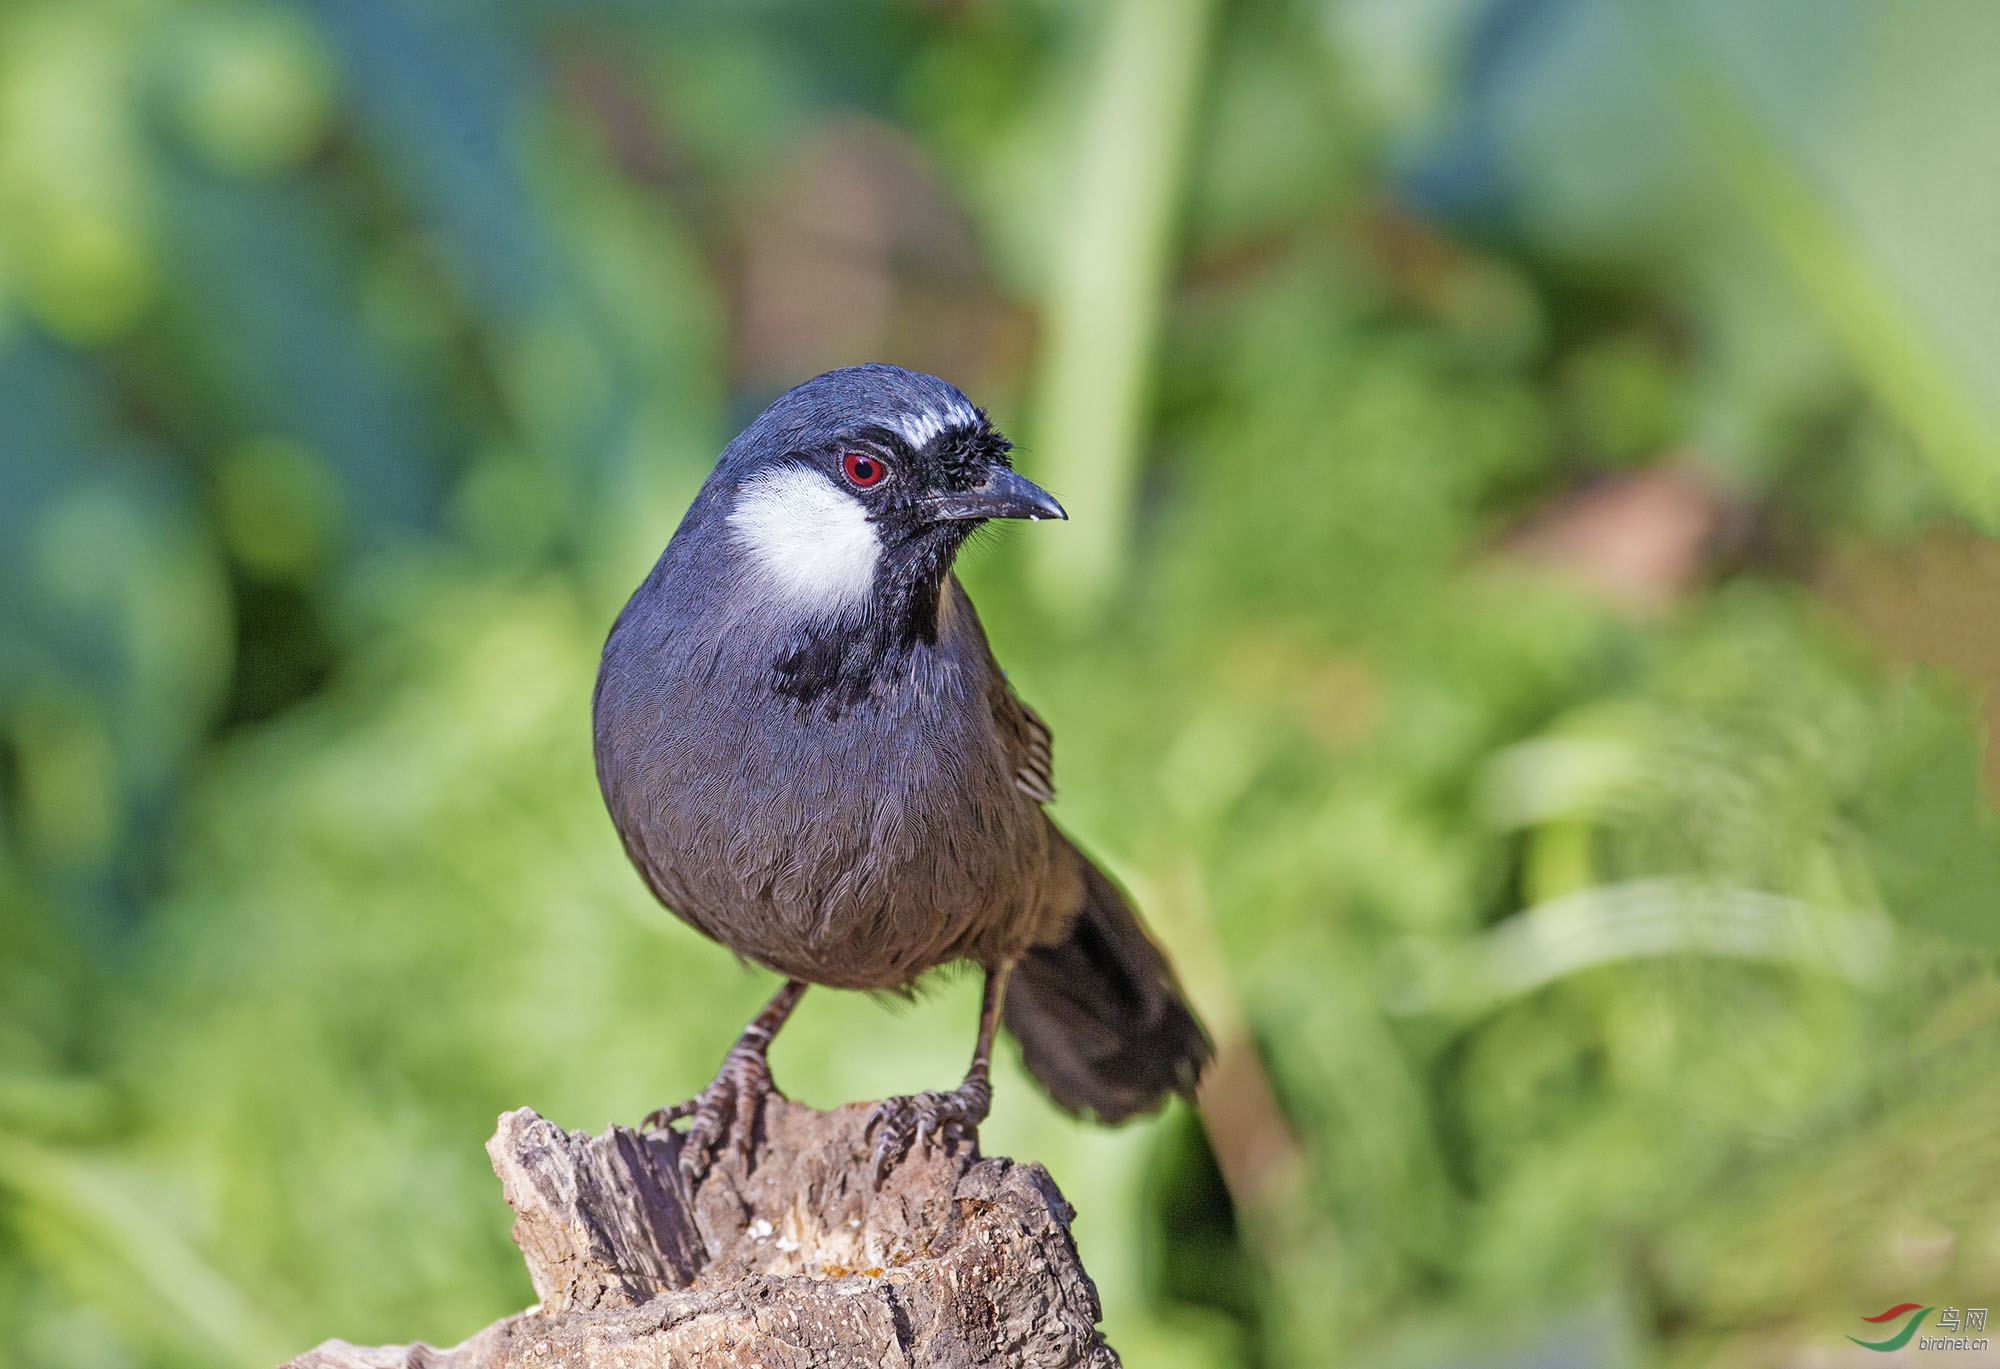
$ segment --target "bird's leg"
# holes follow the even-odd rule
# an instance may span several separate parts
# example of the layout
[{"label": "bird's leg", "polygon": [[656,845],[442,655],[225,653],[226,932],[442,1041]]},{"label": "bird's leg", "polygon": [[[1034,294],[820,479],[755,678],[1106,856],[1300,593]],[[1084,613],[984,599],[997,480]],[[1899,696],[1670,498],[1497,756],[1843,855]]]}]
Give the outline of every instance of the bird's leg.
[{"label": "bird's leg", "polygon": [[874,1179],[878,1188],[892,1166],[933,1134],[950,1140],[975,1139],[979,1124],[989,1115],[992,1097],[990,1074],[991,1052],[1012,965],[1011,961],[988,970],[983,993],[975,1050],[968,1073],[958,1088],[949,1092],[930,1091],[883,1100],[870,1116],[867,1130],[881,1129],[874,1151]]},{"label": "bird's leg", "polygon": [[740,1034],[710,1085],[692,1099],[651,1112],[641,1123],[642,1130],[661,1130],[683,1117],[692,1118],[680,1150],[680,1168],[691,1182],[706,1172],[727,1130],[734,1125],[736,1149],[746,1160],[751,1154],[756,1123],[764,1097],[776,1091],[766,1054],[776,1033],[789,1016],[808,987],[802,980],[788,979]]}]

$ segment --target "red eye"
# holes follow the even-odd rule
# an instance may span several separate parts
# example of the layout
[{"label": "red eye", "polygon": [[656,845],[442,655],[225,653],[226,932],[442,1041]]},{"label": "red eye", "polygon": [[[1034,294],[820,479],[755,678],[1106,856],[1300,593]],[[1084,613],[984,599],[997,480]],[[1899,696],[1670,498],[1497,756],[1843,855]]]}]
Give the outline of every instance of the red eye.
[{"label": "red eye", "polygon": [[843,457],[843,470],[848,482],[859,488],[868,488],[879,484],[887,474],[887,465],[880,460],[862,453],[850,452]]}]

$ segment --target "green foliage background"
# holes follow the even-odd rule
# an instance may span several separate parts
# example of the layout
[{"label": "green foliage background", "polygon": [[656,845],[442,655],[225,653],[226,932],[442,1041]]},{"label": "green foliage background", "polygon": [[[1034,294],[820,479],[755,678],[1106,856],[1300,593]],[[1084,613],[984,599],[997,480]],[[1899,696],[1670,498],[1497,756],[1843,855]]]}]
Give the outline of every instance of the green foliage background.
[{"label": "green foliage background", "polygon": [[[1003,660],[1058,735],[1059,816],[1133,886],[1224,1045],[1207,1106],[1109,1134],[1061,1119],[1006,1060],[987,1147],[1045,1163],[1071,1198],[1112,1339],[1133,1365],[1769,1364],[1820,1352],[1890,1302],[1985,1305],[2000,1289],[1999,831],[1984,795],[1980,699],[2000,677],[1991,532],[2000,516],[1997,11],[1968,1],[865,0],[512,0],[0,0],[0,1366],[258,1365],[326,1338],[449,1343],[531,1299],[480,1145],[498,1111],[523,1104],[592,1131],[696,1089],[768,986],[652,904],[624,863],[594,791],[586,715],[597,646],[724,439],[776,391],[828,365],[880,358],[941,371],[986,404],[1076,520],[993,534],[964,568]],[[963,1069],[977,992],[950,979],[909,1009],[816,992],[775,1052],[786,1090],[819,1104],[941,1084]]]}]

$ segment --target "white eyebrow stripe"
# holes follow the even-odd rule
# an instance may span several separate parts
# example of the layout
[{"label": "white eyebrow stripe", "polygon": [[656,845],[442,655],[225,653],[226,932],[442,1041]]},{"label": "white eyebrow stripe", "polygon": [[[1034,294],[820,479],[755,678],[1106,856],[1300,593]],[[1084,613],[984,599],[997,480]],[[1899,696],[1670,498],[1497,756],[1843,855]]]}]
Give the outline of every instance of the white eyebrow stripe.
[{"label": "white eyebrow stripe", "polygon": [[938,416],[927,411],[918,414],[898,416],[895,426],[912,449],[920,449],[945,430],[944,424]]},{"label": "white eyebrow stripe", "polygon": [[882,548],[879,536],[862,505],[816,469],[802,465],[788,465],[760,473],[741,485],[728,519],[737,543],[747,552],[766,588],[788,605],[804,612],[827,613],[858,603],[870,593]]},{"label": "white eyebrow stripe", "polygon": [[978,420],[977,412],[964,401],[953,400],[946,403],[942,410],[927,410],[917,413],[897,416],[895,425],[899,433],[912,448],[920,449],[939,435],[951,428],[974,426]]}]

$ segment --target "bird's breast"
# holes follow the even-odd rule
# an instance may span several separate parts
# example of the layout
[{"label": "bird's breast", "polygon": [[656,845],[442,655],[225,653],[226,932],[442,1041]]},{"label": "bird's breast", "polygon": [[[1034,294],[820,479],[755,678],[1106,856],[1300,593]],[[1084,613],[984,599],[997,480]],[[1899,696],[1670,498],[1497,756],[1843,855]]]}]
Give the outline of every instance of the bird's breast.
[{"label": "bird's breast", "polygon": [[600,688],[598,749],[606,795],[627,845],[669,907],[715,938],[778,971],[818,982],[857,987],[895,986],[956,955],[1032,905],[1048,842],[1045,820],[1011,783],[989,708],[984,655],[954,650],[950,636],[884,663],[865,695],[832,708],[806,704],[774,687],[767,640],[668,632],[648,651],[606,655],[607,682]]}]

